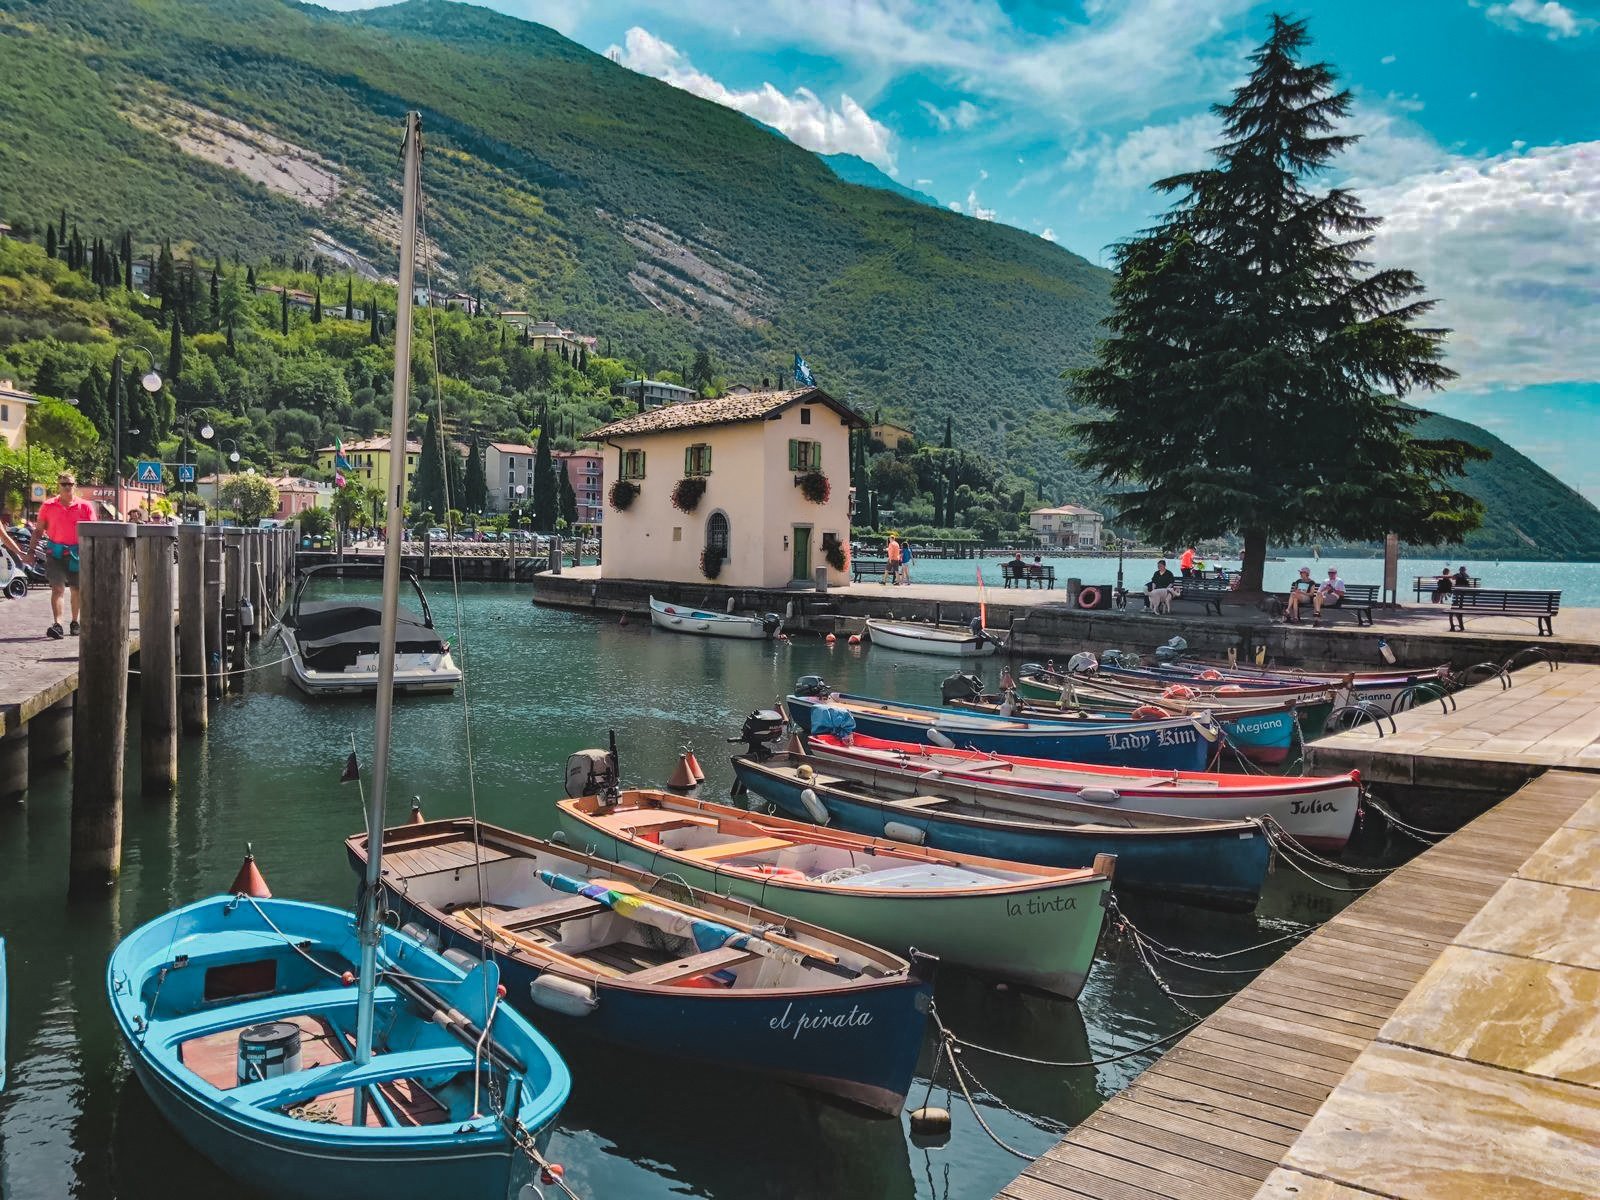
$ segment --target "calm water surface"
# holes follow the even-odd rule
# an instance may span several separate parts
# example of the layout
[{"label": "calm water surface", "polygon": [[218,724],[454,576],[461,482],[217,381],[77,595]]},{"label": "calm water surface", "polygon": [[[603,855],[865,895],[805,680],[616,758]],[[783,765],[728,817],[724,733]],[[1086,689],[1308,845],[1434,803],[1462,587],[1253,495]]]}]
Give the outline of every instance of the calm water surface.
[{"label": "calm water surface", "polygon": [[[121,936],[164,910],[225,889],[250,841],[275,894],[350,906],[355,882],[339,843],[361,825],[357,789],[336,782],[353,737],[370,767],[371,708],[355,702],[305,701],[270,668],[254,675],[247,692],[216,707],[208,737],[184,742],[178,801],[126,800],[123,880],[104,900],[68,906],[65,897],[69,793],[66,771],[37,772],[27,802],[0,808],[0,933],[8,939],[11,963],[10,1090],[0,1098],[0,1197],[168,1200],[241,1195],[239,1188],[191,1152],[154,1111],[123,1061],[103,995],[106,955]],[[750,709],[771,705],[799,674],[821,673],[851,690],[929,701],[950,667],[936,660],[803,642],[775,645],[700,640],[531,607],[524,592],[478,584],[462,593],[478,810],[484,820],[548,834],[567,756],[618,731],[625,779],[637,783],[665,780],[682,746],[693,744],[707,772],[706,797],[725,796],[732,777],[724,741]],[[961,1101],[933,1095],[955,1113],[950,1144],[930,1151],[911,1145],[904,1120],[871,1117],[759,1079],[619,1054],[558,1032],[575,1084],[551,1151],[583,1197],[878,1200],[992,1197],[1023,1165],[989,1142]],[[939,975],[937,1008],[953,1030],[983,1043],[1042,1058],[1068,1061],[1135,1048],[1187,1021],[1124,951],[1098,962],[1080,1006],[1000,989],[950,968]],[[1075,1124],[1152,1060],[1148,1054],[1099,1070],[1052,1070],[970,1054],[987,1120],[1002,1138],[1033,1155],[1056,1139],[1029,1119]],[[431,818],[470,812],[461,701],[430,697],[397,704],[391,813],[399,820],[415,794]],[[1159,905],[1128,906],[1142,926],[1172,944],[1222,949],[1259,942],[1298,922],[1326,919],[1348,898],[1279,869],[1257,914],[1235,917]],[[456,628],[449,590],[438,584],[430,594],[441,628]],[[1370,824],[1358,857],[1394,854]],[[1174,985],[1188,992],[1213,992],[1217,978],[1191,974]],[[933,1063],[931,1040],[923,1051],[922,1080]],[[911,1108],[922,1102],[925,1081],[912,1090]]]}]

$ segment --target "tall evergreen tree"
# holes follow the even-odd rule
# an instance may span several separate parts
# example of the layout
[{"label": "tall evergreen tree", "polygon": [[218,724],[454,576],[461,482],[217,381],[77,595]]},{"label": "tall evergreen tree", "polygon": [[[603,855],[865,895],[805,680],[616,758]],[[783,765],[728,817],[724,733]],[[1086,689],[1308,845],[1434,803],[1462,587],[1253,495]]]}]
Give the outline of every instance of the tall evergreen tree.
[{"label": "tall evergreen tree", "polygon": [[579,371],[587,373],[589,362],[586,346],[580,346],[579,357]]},{"label": "tall evergreen tree", "polygon": [[182,315],[175,311],[172,319],[164,390],[176,387],[181,377],[183,364]]},{"label": "tall evergreen tree", "polygon": [[103,441],[109,442],[111,430],[111,417],[108,409],[105,379],[98,366],[94,366],[84,377],[77,390],[76,401],[80,413],[92,423]]},{"label": "tall evergreen tree", "polygon": [[320,324],[323,317],[323,309],[319,286],[314,296],[311,320],[313,324]]},{"label": "tall evergreen tree", "polygon": [[369,320],[369,342],[374,345],[379,344],[381,339],[379,317],[378,298],[377,294],[373,293],[370,301]]},{"label": "tall evergreen tree", "polygon": [[714,366],[708,349],[701,345],[697,350],[693,363],[689,370],[689,379],[697,389],[703,391],[709,388],[714,378]]},{"label": "tall evergreen tree", "polygon": [[458,505],[466,512],[483,513],[488,507],[488,494],[485,464],[483,449],[478,439],[474,437],[466,463],[462,502]]},{"label": "tall evergreen tree", "polygon": [[349,320],[354,320],[353,289],[353,282],[351,278],[347,277],[344,319]]},{"label": "tall evergreen tree", "polygon": [[119,404],[125,404],[125,384],[122,354],[118,350],[113,359],[110,378],[105,394],[110,420],[110,447],[108,460],[110,464],[110,479],[115,480],[122,476],[120,436],[122,428],[126,425],[126,409],[119,410]]},{"label": "tall evergreen tree", "polygon": [[155,288],[163,313],[177,303],[176,275],[169,241],[164,241],[157,257]]},{"label": "tall evergreen tree", "polygon": [[426,424],[416,472],[412,479],[410,497],[417,512],[430,511],[441,521],[448,509],[461,506],[465,492],[464,467],[461,455],[442,441],[435,413],[430,411]]},{"label": "tall evergreen tree", "polygon": [[212,330],[219,328],[221,312],[220,281],[221,268],[219,259],[214,263],[209,282],[209,302],[208,327]]},{"label": "tall evergreen tree", "polygon": [[126,291],[133,291],[133,263],[134,259],[131,235],[131,231],[125,231],[122,240],[122,249],[121,253],[123,268],[122,284]]},{"label": "tall evergreen tree", "polygon": [[563,465],[557,465],[556,470],[559,488],[559,504],[560,516],[566,521],[569,528],[576,524],[578,517],[577,499],[568,472]]},{"label": "tall evergreen tree", "polygon": [[1327,64],[1299,61],[1309,41],[1304,23],[1273,16],[1270,38],[1253,54],[1251,75],[1217,111],[1225,130],[1212,167],[1156,182],[1177,201],[1154,229],[1115,248],[1114,311],[1095,363],[1073,375],[1075,400],[1098,414],[1078,427],[1086,445],[1080,457],[1119,493],[1120,516],[1159,544],[1173,545],[1232,532],[1244,539],[1241,590],[1260,591],[1267,545],[1331,536],[1367,541],[1394,530],[1405,542],[1457,542],[1482,521],[1482,505],[1453,486],[1468,462],[1486,455],[1462,442],[1414,440],[1408,430],[1422,414],[1400,402],[1413,388],[1435,389],[1454,374],[1439,361],[1445,330],[1415,324],[1432,308],[1415,273],[1400,269],[1371,270],[1364,260],[1377,222],[1346,189],[1315,190],[1311,180],[1356,139],[1334,132],[1352,102]]},{"label": "tall evergreen tree", "polygon": [[47,255],[51,258],[58,258],[58,242],[56,229],[53,223],[46,226],[46,240],[45,247]]},{"label": "tall evergreen tree", "polygon": [[61,212],[57,237],[58,246],[66,243],[68,235],[68,221],[67,212],[64,207]]},{"label": "tall evergreen tree", "polygon": [[554,530],[559,511],[559,486],[556,476],[556,468],[552,457],[549,415],[547,409],[541,416],[539,437],[536,446],[532,499],[537,527],[542,533]]},{"label": "tall evergreen tree", "polygon": [[280,288],[280,331],[283,336],[287,337],[289,333],[289,309],[288,290],[286,285]]},{"label": "tall evergreen tree", "polygon": [[247,266],[246,279],[246,285],[252,294],[255,292],[257,285],[256,276],[254,270],[253,265]]}]

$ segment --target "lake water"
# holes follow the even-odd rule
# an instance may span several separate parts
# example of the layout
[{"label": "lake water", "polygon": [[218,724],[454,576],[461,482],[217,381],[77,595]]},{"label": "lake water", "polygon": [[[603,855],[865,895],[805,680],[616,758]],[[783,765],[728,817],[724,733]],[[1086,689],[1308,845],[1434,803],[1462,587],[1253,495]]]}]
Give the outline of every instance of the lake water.
[{"label": "lake water", "polygon": [[[1563,590],[1562,605],[1574,607],[1600,607],[1600,564],[1508,561],[1481,561],[1464,559],[1470,573],[1488,587]],[[1266,586],[1273,590],[1286,590],[1302,565],[1311,567],[1314,579],[1323,580],[1329,567],[1335,567],[1347,583],[1382,585],[1383,565],[1382,558],[1286,557],[1284,561],[1266,563]],[[985,584],[994,589],[1001,588],[1000,559],[948,560],[913,559],[913,582],[975,584],[976,568],[982,568]],[[1055,568],[1057,583],[1062,588],[1069,577],[1079,578],[1084,584],[1107,585],[1116,581],[1117,559],[1111,558],[1044,557],[1041,561]],[[1452,571],[1462,565],[1463,559],[1401,559],[1399,563],[1399,599],[1408,602],[1416,600],[1412,585],[1415,575],[1436,576],[1447,561]],[[1125,559],[1124,580],[1130,590],[1141,589],[1155,571],[1155,558]],[[1236,570],[1238,559],[1212,562]],[[1176,557],[1168,563],[1176,575]]]},{"label": "lake water", "polygon": [[[126,798],[123,880],[102,901],[66,904],[69,785],[65,770],[38,772],[27,802],[0,808],[0,926],[11,955],[10,1090],[0,1098],[0,1197],[165,1200],[242,1195],[239,1188],[189,1150],[156,1113],[126,1068],[104,999],[105,957],[121,935],[165,910],[226,888],[249,841],[275,894],[350,906],[356,888],[340,840],[361,826],[357,789],[337,783],[353,735],[369,768],[373,714],[366,704],[304,700],[271,668],[254,675],[246,693],[217,705],[208,737],[184,742],[177,802]],[[947,663],[806,642],[773,645],[696,639],[531,607],[523,590],[477,584],[462,593],[479,813],[487,821],[548,834],[567,756],[618,731],[625,779],[638,784],[665,779],[683,745],[693,744],[709,776],[703,795],[724,797],[731,779],[725,741],[750,709],[771,705],[799,674],[820,673],[855,691],[934,701]],[[1023,1166],[985,1137],[960,1099],[933,1092],[955,1115],[952,1141],[929,1151],[910,1144],[905,1119],[872,1117],[764,1080],[613,1052],[558,1034],[575,1086],[551,1150],[581,1196],[645,1200],[670,1197],[987,1200]],[[1179,1028],[1187,1020],[1120,947],[1097,963],[1080,1005],[1001,989],[951,968],[940,971],[936,1004],[952,1030],[982,1043],[1050,1060],[1075,1060],[1134,1048]],[[1077,1123],[1153,1059],[1149,1053],[1101,1070],[1042,1068],[969,1054],[986,1120],[1009,1143],[1036,1156],[1059,1136],[1033,1123]],[[404,699],[397,705],[391,814],[397,823],[416,794],[431,818],[470,811],[460,699]],[[1259,943],[1298,923],[1326,919],[1349,899],[1280,869],[1255,915],[1221,915],[1151,903],[1127,905],[1136,920],[1167,943],[1218,950]],[[1366,863],[1407,854],[1369,821],[1351,856]],[[438,584],[430,593],[441,628],[455,629],[454,603]],[[1174,972],[1181,991],[1214,992],[1218,977]],[[918,1083],[907,1107],[922,1103],[926,1084]],[[923,1079],[932,1065],[931,1039],[924,1048]]]}]

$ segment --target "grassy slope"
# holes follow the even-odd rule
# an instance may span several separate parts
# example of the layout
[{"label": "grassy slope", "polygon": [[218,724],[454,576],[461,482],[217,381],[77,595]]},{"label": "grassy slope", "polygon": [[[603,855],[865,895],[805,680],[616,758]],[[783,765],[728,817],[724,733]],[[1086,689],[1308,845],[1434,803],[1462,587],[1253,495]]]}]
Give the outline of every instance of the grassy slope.
[{"label": "grassy slope", "polygon": [[[144,243],[167,235],[210,255],[257,260],[304,244],[311,229],[323,229],[390,270],[394,251],[365,221],[373,208],[395,205],[397,119],[407,106],[422,109],[428,131],[429,231],[444,246],[455,281],[613,339],[618,352],[675,368],[703,343],[736,374],[772,374],[801,348],[827,388],[936,436],[951,412],[960,444],[987,451],[1034,478],[1048,499],[1099,501],[1095,487],[1070,461],[1063,445],[1073,421],[1058,374],[1086,357],[1107,306],[1105,272],[1040,238],[841,181],[821,160],[737,114],[619,67],[543,27],[441,0],[340,15],[272,0],[10,0],[0,22],[0,211],[41,221],[66,201],[88,231],[133,227]],[[118,116],[119,109],[161,91],[275,133],[332,161],[353,184],[329,210],[314,212],[223,169],[198,162]],[[643,219],[744,277],[757,323],[737,322],[715,311],[659,311],[628,282],[643,256],[628,234]],[[1544,485],[1532,490],[1562,510],[1542,538],[1524,486],[1495,489],[1496,544],[1517,526],[1547,547],[1573,537],[1568,553],[1600,553],[1600,538],[1582,542],[1592,514]],[[669,277],[668,286],[686,295],[696,281]]]}]

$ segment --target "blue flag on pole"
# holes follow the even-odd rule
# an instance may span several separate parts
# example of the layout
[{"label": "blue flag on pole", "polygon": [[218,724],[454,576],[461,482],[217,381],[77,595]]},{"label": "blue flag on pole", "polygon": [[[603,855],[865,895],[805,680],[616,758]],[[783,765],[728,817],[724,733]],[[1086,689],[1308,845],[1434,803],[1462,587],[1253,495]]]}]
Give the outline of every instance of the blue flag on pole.
[{"label": "blue flag on pole", "polygon": [[796,384],[808,387],[815,387],[816,383],[810,367],[797,350],[794,359],[793,376]]}]

